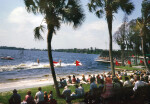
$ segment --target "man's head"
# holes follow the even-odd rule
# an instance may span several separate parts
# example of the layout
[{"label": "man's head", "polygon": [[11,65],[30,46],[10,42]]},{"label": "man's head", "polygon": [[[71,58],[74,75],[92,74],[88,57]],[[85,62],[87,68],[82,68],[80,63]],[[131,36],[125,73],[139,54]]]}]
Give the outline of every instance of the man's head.
[{"label": "man's head", "polygon": [[43,89],[40,87],[37,89],[40,91]]},{"label": "man's head", "polygon": [[31,91],[27,91],[27,94],[30,95],[31,95]]},{"label": "man's head", "polygon": [[14,88],[13,93],[17,93],[17,90],[15,89]]},{"label": "man's head", "polygon": [[82,87],[82,84],[79,85]]}]

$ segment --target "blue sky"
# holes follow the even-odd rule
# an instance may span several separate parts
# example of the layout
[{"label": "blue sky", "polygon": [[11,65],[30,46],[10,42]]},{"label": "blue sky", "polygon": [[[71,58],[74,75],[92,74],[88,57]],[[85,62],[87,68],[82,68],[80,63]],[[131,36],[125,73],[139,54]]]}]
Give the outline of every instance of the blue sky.
[{"label": "blue sky", "polygon": [[[46,49],[47,45],[46,40],[46,31],[43,35],[44,39],[43,41],[38,41],[34,39],[33,30],[34,28],[40,24],[42,20],[42,16],[30,14],[26,12],[24,4],[24,0],[1,0],[0,7],[0,45],[3,46],[14,46],[18,47],[31,48]],[[71,25],[62,24],[61,29],[53,36],[52,45],[53,49],[64,48],[84,48],[95,47],[103,49],[108,49],[109,42],[109,38],[107,24],[105,17],[100,19],[99,19],[93,14],[88,12],[87,4],[88,0],[81,0],[86,14],[86,18],[84,22],[80,27],[75,30],[73,29]],[[135,5],[135,9],[132,14],[128,16],[128,21],[129,21],[138,17],[141,16],[141,4],[142,0],[131,0],[134,4]],[[113,24],[113,33],[115,32],[122,23],[122,21],[124,14],[122,11],[119,11],[118,14],[115,14]],[[119,49],[119,45],[118,47],[114,42],[113,44],[113,49]]]}]

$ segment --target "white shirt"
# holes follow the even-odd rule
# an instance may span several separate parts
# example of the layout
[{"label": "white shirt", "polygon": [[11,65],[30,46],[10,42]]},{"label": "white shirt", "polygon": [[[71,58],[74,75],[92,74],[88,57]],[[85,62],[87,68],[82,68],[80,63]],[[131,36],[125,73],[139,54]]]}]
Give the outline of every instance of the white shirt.
[{"label": "white shirt", "polygon": [[130,81],[133,85],[134,80],[132,77],[130,80]]},{"label": "white shirt", "polygon": [[38,91],[40,92],[37,92],[35,96],[37,97],[37,102],[42,101],[44,101],[44,93],[42,91]]},{"label": "white shirt", "polygon": [[84,88],[80,86],[81,87],[78,87],[81,93],[81,96],[84,95]]},{"label": "white shirt", "polygon": [[147,83],[143,81],[138,81],[140,80],[136,81],[134,87],[133,86],[133,91],[136,91],[138,87],[146,85]]},{"label": "white shirt", "polygon": [[131,82],[128,80],[124,82],[123,86],[128,87],[132,86]]}]

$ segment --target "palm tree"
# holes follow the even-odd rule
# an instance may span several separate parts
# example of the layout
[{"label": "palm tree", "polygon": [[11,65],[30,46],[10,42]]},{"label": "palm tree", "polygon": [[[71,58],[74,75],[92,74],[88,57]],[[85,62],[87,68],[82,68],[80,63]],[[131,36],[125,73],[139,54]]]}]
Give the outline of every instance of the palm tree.
[{"label": "palm tree", "polygon": [[114,13],[117,13],[120,7],[125,13],[126,11],[126,14],[130,14],[134,8],[133,4],[129,1],[131,0],[90,0],[90,3],[88,3],[89,11],[91,12],[95,12],[96,16],[99,18],[101,18],[103,15],[105,13],[108,26],[109,34],[109,55],[111,63],[110,62],[113,76],[115,76],[115,73],[113,61],[112,46],[112,25],[113,17]]},{"label": "palm tree", "polygon": [[[53,64],[52,49],[51,43],[52,41],[53,34],[56,33],[56,30],[60,29],[61,23],[73,24],[73,27],[76,28],[83,22],[85,16],[84,15],[82,7],[81,9],[80,1],[78,0],[24,0],[26,8],[29,13],[39,14],[43,15],[45,22],[47,25],[47,43],[48,55],[50,67],[54,83],[57,95],[59,96],[60,95],[60,91],[59,90],[58,85],[54,68]],[[42,39],[42,37],[40,33],[44,28],[42,24],[34,29],[34,34],[35,38],[40,39]]]},{"label": "palm tree", "polygon": [[150,71],[150,69],[146,59],[146,40],[149,36],[150,37],[149,35],[150,31],[150,1],[148,0],[143,0],[142,5],[141,14],[142,12],[142,17],[137,19],[137,26],[136,24],[137,27],[140,31],[140,35],[142,43],[141,42],[142,46],[142,51],[144,58],[144,63],[146,67],[146,69]]}]

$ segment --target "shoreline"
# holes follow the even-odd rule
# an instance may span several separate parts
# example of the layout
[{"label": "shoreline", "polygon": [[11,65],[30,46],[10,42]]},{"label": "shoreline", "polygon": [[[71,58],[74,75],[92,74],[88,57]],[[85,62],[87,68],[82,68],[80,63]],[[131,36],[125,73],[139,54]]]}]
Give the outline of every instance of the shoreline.
[{"label": "shoreline", "polygon": [[[0,94],[1,92],[10,91],[14,89],[18,89],[16,90],[21,89],[32,88],[42,86],[40,87],[48,85],[52,85],[54,84],[53,79],[52,77],[42,77],[38,79],[37,78],[35,79],[25,80],[21,80],[10,82],[0,83]],[[74,75],[77,76],[75,77],[81,79],[82,78],[82,74],[86,75],[85,76],[86,80],[87,79],[89,74],[92,75],[94,75],[92,74],[96,75],[96,73],[92,73],[84,74],[84,73],[80,74],[75,73]],[[67,80],[69,75],[60,75],[60,77],[58,74],[57,79],[58,82],[60,78],[65,78]],[[99,71],[101,72],[97,72],[97,74],[101,74],[103,72]],[[104,72],[108,72],[110,71],[106,71]],[[73,74],[70,75],[72,77]]]},{"label": "shoreline", "polygon": [[[21,89],[32,88],[36,87],[40,87],[49,85],[53,85],[54,84],[53,79],[52,77],[47,77],[49,76],[42,78],[44,77],[42,77],[38,79],[39,78],[27,80],[22,80],[11,82],[0,83],[0,93],[2,93],[6,91],[6,92],[9,91],[13,90],[14,89],[18,89],[16,90]],[[78,74],[77,73],[73,75],[77,76],[75,77],[80,79],[82,78],[82,74],[86,75],[85,76],[86,80],[87,79],[89,74],[91,75],[95,75],[96,76],[98,74],[102,74],[104,72],[106,73],[110,71],[99,71],[101,72],[94,73],[90,73],[84,74],[84,73]],[[59,75],[61,76],[57,75],[57,80],[58,82],[60,78],[65,78],[67,82],[67,80],[69,75],[64,75],[65,76]],[[127,72],[128,75],[134,74],[132,72],[128,71]],[[70,75],[72,77],[73,74]]]}]

